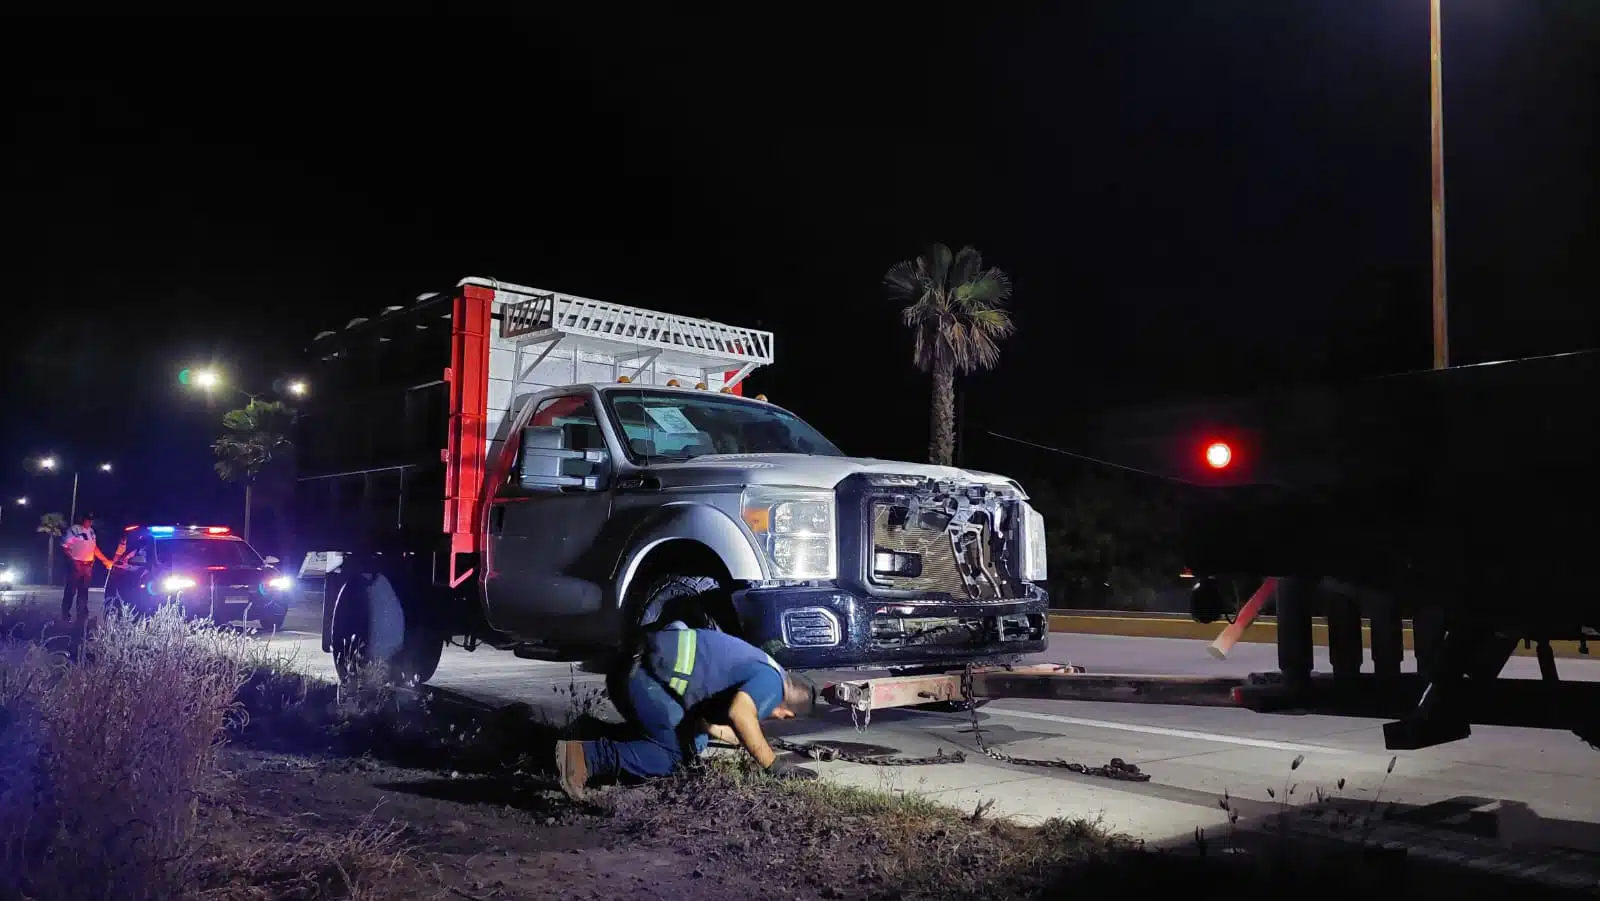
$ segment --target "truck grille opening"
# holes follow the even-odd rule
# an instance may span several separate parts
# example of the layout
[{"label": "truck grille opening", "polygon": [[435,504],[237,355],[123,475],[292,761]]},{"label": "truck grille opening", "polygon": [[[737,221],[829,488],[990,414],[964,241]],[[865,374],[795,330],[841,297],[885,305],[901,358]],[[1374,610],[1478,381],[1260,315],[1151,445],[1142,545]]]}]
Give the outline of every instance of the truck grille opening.
[{"label": "truck grille opening", "polygon": [[981,488],[936,490],[909,496],[874,499],[870,508],[872,547],[867,563],[869,582],[890,590],[947,594],[952,597],[986,600],[1021,597],[1021,589],[1009,560],[1017,555],[1014,543],[1008,540],[1014,507],[1003,498]]},{"label": "truck grille opening", "polygon": [[943,523],[925,521],[926,517],[908,518],[905,508],[879,502],[873,506],[873,579],[897,590],[941,591],[963,596],[967,594],[964,582],[958,569],[953,541]]}]

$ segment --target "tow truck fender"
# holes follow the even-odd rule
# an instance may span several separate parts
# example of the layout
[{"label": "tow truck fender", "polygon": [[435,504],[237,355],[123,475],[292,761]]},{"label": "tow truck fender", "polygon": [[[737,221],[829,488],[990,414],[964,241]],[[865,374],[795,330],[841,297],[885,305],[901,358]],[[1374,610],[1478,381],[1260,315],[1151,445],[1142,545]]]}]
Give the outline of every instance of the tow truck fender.
[{"label": "tow truck fender", "polygon": [[703,546],[721,560],[734,581],[762,581],[765,577],[761,561],[744,529],[725,512],[707,504],[688,502],[678,502],[665,505],[653,512],[630,536],[614,577],[614,597],[620,608],[642,563],[660,546],[672,541],[689,541]]}]

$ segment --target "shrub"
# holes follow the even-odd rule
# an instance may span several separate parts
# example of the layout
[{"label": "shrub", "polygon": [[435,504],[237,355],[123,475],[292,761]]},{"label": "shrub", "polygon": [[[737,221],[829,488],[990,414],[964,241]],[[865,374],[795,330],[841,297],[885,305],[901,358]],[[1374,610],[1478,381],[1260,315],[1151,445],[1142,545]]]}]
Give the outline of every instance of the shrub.
[{"label": "shrub", "polygon": [[173,608],[143,619],[113,619],[81,640],[75,660],[31,644],[9,643],[0,654],[0,752],[5,753],[0,779],[0,896],[60,899],[168,897],[184,883],[199,801],[216,771],[218,746],[238,709],[234,699],[247,674],[247,637],[188,622]]}]

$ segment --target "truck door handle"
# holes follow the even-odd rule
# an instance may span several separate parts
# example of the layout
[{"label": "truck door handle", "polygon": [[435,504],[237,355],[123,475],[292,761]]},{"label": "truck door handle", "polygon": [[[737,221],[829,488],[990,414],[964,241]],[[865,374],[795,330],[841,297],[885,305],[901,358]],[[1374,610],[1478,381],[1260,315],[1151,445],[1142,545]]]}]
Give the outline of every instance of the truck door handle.
[{"label": "truck door handle", "polygon": [[491,506],[490,524],[489,527],[491,533],[498,534],[503,531],[506,511],[506,506],[502,504]]}]

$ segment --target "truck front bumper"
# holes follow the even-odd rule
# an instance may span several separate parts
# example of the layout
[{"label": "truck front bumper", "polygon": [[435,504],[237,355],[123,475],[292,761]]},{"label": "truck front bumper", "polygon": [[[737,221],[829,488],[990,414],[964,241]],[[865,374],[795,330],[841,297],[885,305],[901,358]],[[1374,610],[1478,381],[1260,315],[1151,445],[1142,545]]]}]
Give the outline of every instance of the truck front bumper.
[{"label": "truck front bumper", "polygon": [[860,595],[839,587],[759,587],[735,591],[732,600],[745,638],[770,653],[779,663],[790,669],[876,669],[995,662],[1048,649],[1047,595],[1042,588],[1030,586],[1025,599],[951,602],[942,600],[886,599]]}]

